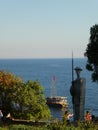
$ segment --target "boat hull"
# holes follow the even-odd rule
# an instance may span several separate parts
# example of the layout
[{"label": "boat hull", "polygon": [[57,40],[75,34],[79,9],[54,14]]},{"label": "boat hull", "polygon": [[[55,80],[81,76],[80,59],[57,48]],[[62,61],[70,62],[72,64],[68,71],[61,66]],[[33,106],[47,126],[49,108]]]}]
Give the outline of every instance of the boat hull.
[{"label": "boat hull", "polygon": [[48,106],[53,107],[60,108],[64,108],[62,107],[67,108],[68,107],[68,103],[65,97],[47,97],[46,100],[48,102],[46,102]]},{"label": "boat hull", "polygon": [[67,108],[69,106],[60,104],[52,103],[48,103],[46,104],[50,107],[63,108]]}]

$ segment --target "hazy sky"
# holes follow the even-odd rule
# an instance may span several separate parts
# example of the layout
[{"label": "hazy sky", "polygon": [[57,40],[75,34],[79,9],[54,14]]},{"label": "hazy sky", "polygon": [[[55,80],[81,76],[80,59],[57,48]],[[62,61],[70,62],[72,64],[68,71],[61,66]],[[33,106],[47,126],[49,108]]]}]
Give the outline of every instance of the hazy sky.
[{"label": "hazy sky", "polygon": [[62,58],[71,57],[71,54],[73,50],[74,56],[75,57],[84,57],[84,52],[88,43],[89,37],[90,27],[98,23],[98,0],[0,0],[0,58]]}]

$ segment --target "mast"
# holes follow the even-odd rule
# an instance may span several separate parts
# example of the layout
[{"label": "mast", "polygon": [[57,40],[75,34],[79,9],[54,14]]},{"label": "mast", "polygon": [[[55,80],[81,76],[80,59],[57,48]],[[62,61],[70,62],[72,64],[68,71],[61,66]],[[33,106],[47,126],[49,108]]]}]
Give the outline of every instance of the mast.
[{"label": "mast", "polygon": [[54,75],[52,78],[52,83],[51,92],[51,96],[54,97],[56,96],[56,77]]},{"label": "mast", "polygon": [[73,51],[72,53],[72,82],[74,79],[74,67],[73,56]]}]

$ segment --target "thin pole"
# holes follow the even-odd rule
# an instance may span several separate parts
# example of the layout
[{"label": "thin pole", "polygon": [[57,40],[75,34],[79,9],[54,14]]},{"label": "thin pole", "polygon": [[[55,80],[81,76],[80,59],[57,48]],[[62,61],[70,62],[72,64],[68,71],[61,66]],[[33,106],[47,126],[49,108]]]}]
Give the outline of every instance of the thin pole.
[{"label": "thin pole", "polygon": [[72,82],[74,79],[74,70],[73,72],[74,68],[73,57],[73,51],[72,53]]}]

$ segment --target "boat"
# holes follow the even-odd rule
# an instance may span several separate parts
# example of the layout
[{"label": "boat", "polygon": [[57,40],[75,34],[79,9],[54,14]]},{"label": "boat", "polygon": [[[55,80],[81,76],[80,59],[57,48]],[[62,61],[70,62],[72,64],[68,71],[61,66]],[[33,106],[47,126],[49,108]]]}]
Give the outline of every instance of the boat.
[{"label": "boat", "polygon": [[48,102],[46,102],[48,106],[52,107],[63,108],[67,108],[68,106],[67,97],[57,96],[54,97],[50,96],[52,97],[47,97],[46,100]]},{"label": "boat", "polygon": [[68,106],[67,97],[60,96],[56,96],[56,92],[55,85],[56,80],[55,76],[53,76],[52,81],[51,95],[51,96],[46,98],[46,102],[48,106],[52,107],[63,108],[67,108]]}]

